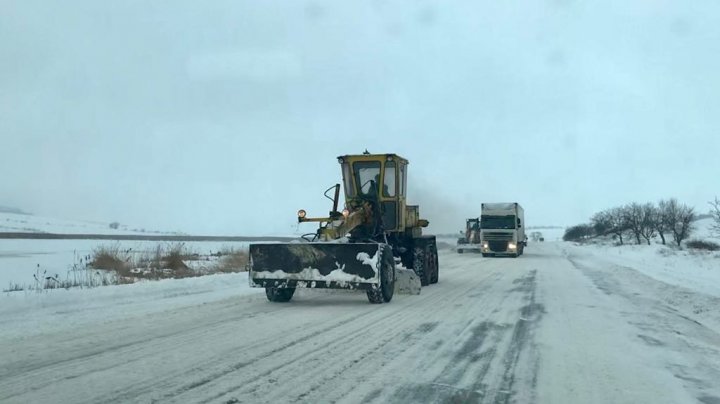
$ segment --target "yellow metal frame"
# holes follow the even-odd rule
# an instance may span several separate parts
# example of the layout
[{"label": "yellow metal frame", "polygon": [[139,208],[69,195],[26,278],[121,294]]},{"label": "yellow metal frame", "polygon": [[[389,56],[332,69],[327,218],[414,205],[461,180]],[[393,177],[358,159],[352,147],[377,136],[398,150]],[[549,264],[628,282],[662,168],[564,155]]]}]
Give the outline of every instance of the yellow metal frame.
[{"label": "yellow metal frame", "polygon": [[[362,221],[362,216],[366,214],[367,205],[360,207],[352,202],[360,200],[360,184],[356,183],[353,164],[360,162],[380,162],[380,173],[377,194],[380,202],[397,202],[397,224],[395,228],[385,230],[392,232],[402,232],[412,230],[413,235],[418,237],[421,233],[420,228],[428,226],[428,221],[419,218],[417,206],[408,206],[406,192],[408,160],[396,154],[361,154],[359,155],[347,155],[339,156],[338,160],[342,167],[342,175],[343,179],[342,186],[345,197],[346,208],[351,210],[348,216],[334,217],[298,217],[298,223],[310,222],[323,223],[330,223],[336,220],[343,220],[342,224],[336,227],[324,226],[322,233],[323,238],[332,239],[342,237],[351,229]],[[385,176],[386,164],[392,160],[396,163],[395,174],[395,196],[391,197],[384,195],[382,191],[385,183]],[[352,186],[352,190],[348,188],[348,184]],[[346,163],[348,170],[344,168]],[[353,211],[359,209],[364,211]]]}]

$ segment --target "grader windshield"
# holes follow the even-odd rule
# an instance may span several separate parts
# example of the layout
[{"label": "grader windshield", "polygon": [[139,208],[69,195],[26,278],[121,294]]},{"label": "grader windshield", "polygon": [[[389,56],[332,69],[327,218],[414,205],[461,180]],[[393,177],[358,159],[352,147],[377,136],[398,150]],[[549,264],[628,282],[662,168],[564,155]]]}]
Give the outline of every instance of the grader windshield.
[{"label": "grader windshield", "polygon": [[359,161],[353,163],[353,175],[359,191],[363,195],[373,195],[377,194],[378,186],[380,179],[381,163],[378,161]]},{"label": "grader windshield", "polygon": [[342,156],[338,158],[341,163],[345,193],[348,198],[359,196],[379,196],[383,199],[401,197],[405,195],[406,172],[407,161],[395,155],[378,155],[371,158],[364,156]]}]

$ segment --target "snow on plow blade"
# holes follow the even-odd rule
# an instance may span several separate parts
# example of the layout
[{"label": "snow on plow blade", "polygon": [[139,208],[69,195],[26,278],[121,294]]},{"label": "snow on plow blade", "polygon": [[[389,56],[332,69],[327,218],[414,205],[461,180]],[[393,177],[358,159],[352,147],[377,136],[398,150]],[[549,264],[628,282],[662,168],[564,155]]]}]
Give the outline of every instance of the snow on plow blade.
[{"label": "snow on plow blade", "polygon": [[252,287],[299,287],[322,288],[367,289],[379,284],[380,243],[354,243],[350,244],[334,243],[270,243],[266,244],[251,244],[249,248],[250,260],[249,280]]}]

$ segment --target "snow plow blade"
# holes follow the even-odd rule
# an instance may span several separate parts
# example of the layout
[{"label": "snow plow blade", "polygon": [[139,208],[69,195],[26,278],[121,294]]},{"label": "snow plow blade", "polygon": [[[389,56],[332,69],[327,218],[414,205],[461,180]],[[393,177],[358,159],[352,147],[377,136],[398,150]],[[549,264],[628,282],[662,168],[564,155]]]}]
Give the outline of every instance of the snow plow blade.
[{"label": "snow plow blade", "polygon": [[480,245],[468,244],[461,244],[456,247],[456,249],[458,253],[469,252],[473,252],[477,253],[481,252],[481,248]]},{"label": "snow plow blade", "polygon": [[328,243],[314,242],[312,243],[283,243],[251,244],[249,248],[250,259],[249,278],[251,287],[304,288],[372,289],[380,284],[379,268],[380,262],[380,243]]}]

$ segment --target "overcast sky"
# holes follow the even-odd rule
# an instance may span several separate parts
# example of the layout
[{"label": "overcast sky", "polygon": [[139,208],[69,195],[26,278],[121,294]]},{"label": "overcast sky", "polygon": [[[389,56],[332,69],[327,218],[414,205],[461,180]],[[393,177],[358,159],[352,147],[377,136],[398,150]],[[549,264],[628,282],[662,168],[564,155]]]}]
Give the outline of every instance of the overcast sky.
[{"label": "overcast sky", "polygon": [[627,202],[676,197],[704,212],[720,188],[720,3],[713,1],[466,1],[118,1],[63,1],[0,0],[0,204],[59,218],[112,221],[154,229],[209,234],[277,234],[295,231],[296,209],[305,208],[312,214],[326,214],[330,206],[321,193],[341,178],[335,156],[363,152],[395,152],[409,159],[409,195],[436,232],[459,231],[466,217],[478,216],[481,202],[518,201],[525,207],[527,225],[568,225],[587,220],[597,210]]}]

